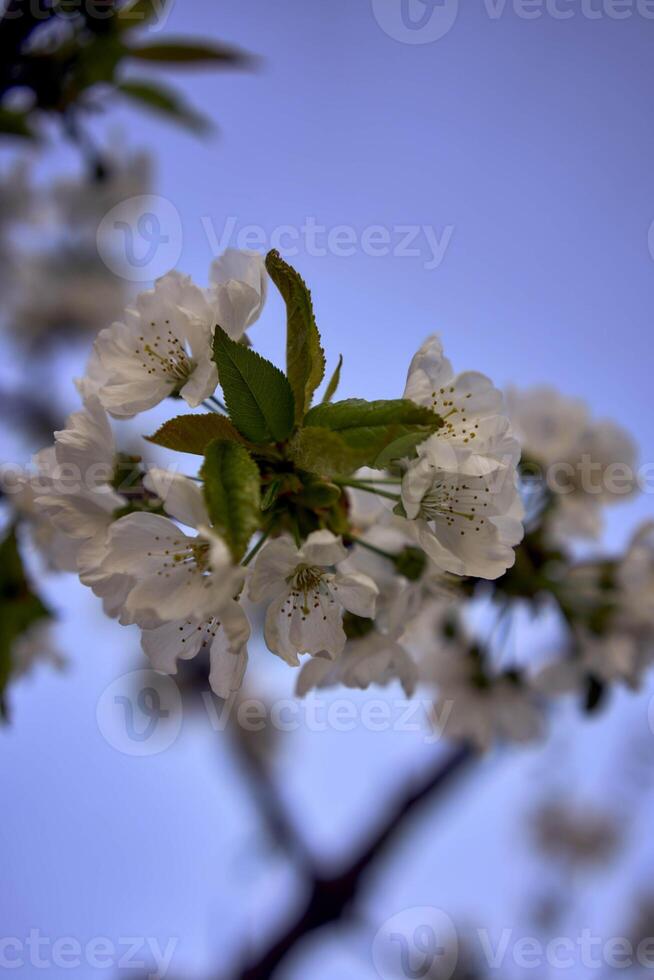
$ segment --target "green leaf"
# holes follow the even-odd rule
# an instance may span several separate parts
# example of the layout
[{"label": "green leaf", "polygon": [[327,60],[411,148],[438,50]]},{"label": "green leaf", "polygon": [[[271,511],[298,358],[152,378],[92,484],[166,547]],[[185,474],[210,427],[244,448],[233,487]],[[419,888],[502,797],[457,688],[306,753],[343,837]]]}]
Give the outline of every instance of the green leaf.
[{"label": "green leaf", "polygon": [[409,427],[405,433],[396,438],[391,438],[390,442],[383,448],[374,460],[374,467],[380,469],[386,468],[399,459],[413,456],[418,445],[431,435],[437,429],[420,426]]},{"label": "green leaf", "polygon": [[199,455],[204,455],[209,444],[216,439],[220,439],[237,442],[246,445],[246,441],[229,420],[215,413],[204,413],[179,416],[166,422],[151,436],[144,437],[150,442],[171,450]]},{"label": "green leaf", "polygon": [[239,432],[252,443],[283,442],[292,432],[294,421],[294,403],[293,394],[288,380],[278,368],[252,350],[230,339],[223,329],[217,326],[214,335],[214,357],[230,417]]},{"label": "green leaf", "polygon": [[313,509],[326,509],[334,507],[340,501],[343,491],[338,485],[329,482],[319,481],[305,483],[299,498],[303,506]]},{"label": "green leaf", "polygon": [[301,423],[311,402],[314,391],[322,381],[325,368],[325,359],[314,315],[310,292],[298,272],[283,260],[276,250],[271,250],[266,257],[266,269],[284,299],[287,310],[287,374],[295,400],[295,421]]},{"label": "green leaf", "polygon": [[138,28],[143,26],[158,15],[163,14],[164,5],[158,0],[134,0],[134,3],[124,5],[117,13],[115,20],[119,31],[126,31]]},{"label": "green leaf", "polygon": [[261,514],[260,474],[257,466],[245,447],[226,440],[216,440],[208,446],[200,475],[204,482],[204,494],[209,515],[213,525],[225,540],[235,561],[240,561],[251,537],[260,526]]},{"label": "green leaf", "polygon": [[327,477],[346,474],[357,468],[357,457],[339,433],[320,427],[309,426],[300,428],[289,445],[289,455],[298,468]]},{"label": "green leaf", "polygon": [[112,83],[118,66],[127,51],[120,37],[112,35],[96,35],[80,51],[75,61],[74,74],[72,81],[72,97],[76,98],[81,90],[100,83]]},{"label": "green leaf", "polygon": [[417,445],[440,428],[443,423],[441,417],[429,409],[405,399],[369,402],[359,399],[351,399],[335,403],[319,405],[310,410],[305,419],[306,426],[324,428],[338,434],[351,454],[354,468],[366,465],[379,467],[412,452]]},{"label": "green leaf", "polygon": [[284,481],[282,477],[276,477],[269,482],[261,501],[261,508],[262,512],[266,512],[272,507],[276,500],[280,489],[283,485]]},{"label": "green leaf", "polygon": [[166,41],[134,45],[130,45],[127,54],[131,57],[142,61],[171,63],[193,65],[210,63],[215,66],[226,65],[233,67],[241,67],[247,65],[250,60],[249,56],[237,48],[229,45],[212,42],[198,42],[191,39],[167,38]]},{"label": "green leaf", "polygon": [[40,619],[49,618],[51,613],[31,588],[24,570],[19,550],[15,529],[11,529],[0,545],[0,716],[6,717],[5,691],[13,670],[12,655],[12,648],[16,640],[31,626]]},{"label": "green leaf", "polygon": [[322,400],[322,405],[331,402],[340,382],[341,372],[343,361],[343,356],[341,354],[336,368],[325,390]]},{"label": "green leaf", "polygon": [[147,108],[167,116],[198,133],[207,132],[211,127],[210,121],[183,102],[175,92],[157,83],[139,80],[121,82],[116,85],[117,90],[133,101]]}]

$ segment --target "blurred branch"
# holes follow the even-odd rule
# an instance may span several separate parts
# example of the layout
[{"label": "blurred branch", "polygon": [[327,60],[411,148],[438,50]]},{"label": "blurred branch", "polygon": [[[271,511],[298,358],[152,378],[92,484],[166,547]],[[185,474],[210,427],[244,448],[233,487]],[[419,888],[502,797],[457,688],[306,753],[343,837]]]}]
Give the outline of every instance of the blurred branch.
[{"label": "blurred branch", "polygon": [[332,877],[325,877],[314,863],[308,874],[309,896],[301,910],[269,948],[233,976],[239,980],[264,980],[271,977],[286,955],[302,940],[312,932],[344,917],[358,896],[365,874],[404,828],[407,821],[421,804],[432,800],[451,786],[456,777],[461,775],[476,757],[471,749],[464,747],[454,749],[430,771],[424,779],[390,807],[385,819],[371,839],[342,871]]},{"label": "blurred branch", "polygon": [[232,742],[240,763],[239,773],[247,778],[257,811],[273,841],[291,857],[310,875],[313,864],[310,854],[306,851],[300,834],[289,819],[285,808],[272,778],[268,760],[258,747],[256,741],[250,741],[236,725],[231,728]]}]

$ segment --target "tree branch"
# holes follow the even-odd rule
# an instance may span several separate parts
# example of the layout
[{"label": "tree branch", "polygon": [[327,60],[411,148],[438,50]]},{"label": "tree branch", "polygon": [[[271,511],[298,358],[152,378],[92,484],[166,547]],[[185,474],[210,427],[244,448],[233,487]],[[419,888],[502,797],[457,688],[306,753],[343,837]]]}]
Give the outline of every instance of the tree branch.
[{"label": "tree branch", "polygon": [[433,798],[451,785],[455,778],[461,774],[475,758],[474,752],[467,747],[455,749],[430,772],[425,779],[391,807],[383,823],[369,842],[344,870],[332,877],[324,877],[315,866],[311,875],[308,901],[283,932],[267,949],[235,975],[235,980],[268,980],[285,957],[302,939],[315,930],[342,918],[358,895],[364,875],[404,826],[406,821],[421,803]]}]

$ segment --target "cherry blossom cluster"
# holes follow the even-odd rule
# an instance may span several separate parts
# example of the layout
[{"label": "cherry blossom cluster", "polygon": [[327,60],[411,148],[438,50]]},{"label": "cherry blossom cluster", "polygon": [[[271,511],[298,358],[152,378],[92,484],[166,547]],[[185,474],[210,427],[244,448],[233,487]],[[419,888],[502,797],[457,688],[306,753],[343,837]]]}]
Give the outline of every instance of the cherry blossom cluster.
[{"label": "cherry blossom cluster", "polygon": [[[76,383],[83,403],[19,482],[17,499],[39,545],[55,566],[75,571],[120,624],[140,627],[143,649],[156,670],[176,674],[180,662],[208,653],[211,688],[222,699],[239,690],[246,670],[251,632],[261,607],[266,648],[298,671],[296,692],[337,685],[359,688],[399,681],[409,696],[420,683],[434,690],[434,719],[446,732],[487,746],[497,736],[525,740],[542,732],[547,695],[581,690],[589,707],[600,700],[606,685],[619,679],[635,685],[652,659],[654,563],[654,531],[644,527],[621,559],[578,562],[569,546],[570,534],[597,532],[601,507],[611,494],[593,495],[581,480],[559,495],[543,475],[544,468],[565,460],[574,475],[577,459],[590,455],[604,472],[611,463],[633,464],[633,445],[617,426],[593,422],[580,405],[549,392],[511,393],[509,414],[500,391],[480,372],[455,373],[437,336],[429,336],[410,362],[402,398],[335,400],[342,361],[324,386],[325,357],[309,291],[299,274],[278,255],[228,250],[212,264],[208,288],[173,270],[136,298],[121,319],[99,332],[85,376]],[[271,280],[280,292],[287,310],[285,372],[256,353],[247,334],[262,312]],[[550,615],[561,628],[554,655],[526,660],[514,634],[514,614],[519,605]],[[148,437],[141,456],[119,449],[114,430],[124,421],[165,403],[172,416]],[[174,462],[166,468],[143,462],[152,445],[165,448]]]}]

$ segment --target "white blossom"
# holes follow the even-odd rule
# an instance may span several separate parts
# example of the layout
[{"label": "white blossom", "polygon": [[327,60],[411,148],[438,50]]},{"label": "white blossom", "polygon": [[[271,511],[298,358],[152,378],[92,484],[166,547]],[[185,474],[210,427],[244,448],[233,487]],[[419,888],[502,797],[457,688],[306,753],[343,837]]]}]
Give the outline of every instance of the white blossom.
[{"label": "white blossom", "polygon": [[517,489],[517,467],[520,451],[508,419],[502,410],[502,395],[487,377],[477,372],[465,372],[455,375],[438,337],[434,335],[427,339],[411,361],[404,397],[432,409],[443,419],[443,427],[417,447],[417,459],[407,461],[402,486],[402,502],[408,519],[416,522],[417,540],[437,566],[448,573],[494,579],[503,574],[514,562],[513,548],[521,541],[523,512]]},{"label": "white blossom", "polygon": [[299,654],[304,653],[315,655],[323,653],[333,658],[343,651],[346,640],[342,619],[344,610],[365,618],[374,618],[378,588],[369,577],[360,573],[339,571],[338,567],[348,554],[340,539],[326,529],[311,533],[300,549],[288,537],[282,537],[266,543],[259,554],[249,585],[249,598],[255,602],[270,601],[265,620],[264,634],[268,648],[294,667],[299,664]]},{"label": "white blossom", "polygon": [[631,615],[646,615],[648,623],[654,625],[654,521],[649,520],[642,523],[634,532],[627,548],[626,553],[619,565],[617,575],[619,585],[623,590]]},{"label": "white blossom", "polygon": [[414,692],[418,671],[415,663],[402,643],[402,638],[413,611],[413,594],[412,589],[396,584],[396,596],[389,605],[387,630],[380,629],[377,622],[369,624],[369,629],[362,637],[349,639],[344,650],[334,662],[322,656],[315,656],[303,664],[296,685],[296,693],[301,697],[314,688],[324,688],[342,685],[349,688],[367,689],[371,684],[385,685],[397,679],[408,697]]},{"label": "white blossom", "polygon": [[106,554],[107,534],[117,511],[126,506],[126,498],[114,490],[112,485],[118,460],[117,448],[107,416],[97,397],[90,394],[85,400],[83,410],[72,414],[67,421],[66,428],[55,433],[55,445],[35,456],[38,474],[31,482],[31,489],[40,512],[69,543],[68,551],[72,556],[81,581],[103,600],[105,612],[110,616],[119,616],[125,625],[131,621],[122,608],[130,584],[126,577],[103,573],[100,566]]},{"label": "white blossom", "polygon": [[409,462],[402,483],[402,502],[408,519],[414,522],[418,541],[432,561],[442,570],[453,574],[495,579],[502,575],[515,561],[514,549],[523,537],[522,517],[523,509],[518,491],[515,469],[489,462],[486,473],[484,458],[473,454],[436,436],[432,436],[418,446],[416,459]]},{"label": "white blossom", "polygon": [[519,390],[514,387],[508,387],[506,397],[509,414],[514,430],[523,450],[530,459],[536,460],[547,466],[565,460],[575,460],[583,433],[589,422],[588,408],[582,400],[565,396],[551,386],[537,386],[526,390]]},{"label": "white blossom", "polygon": [[35,455],[35,463],[38,471],[32,482],[36,503],[56,527],[73,539],[87,540],[105,532],[115,511],[125,505],[125,499],[112,488],[112,483],[118,458],[115,442],[106,414],[96,396],[89,396],[82,410],[72,414],[67,421],[66,428],[55,433],[55,445]]},{"label": "white blossom", "polygon": [[50,570],[76,572],[78,567],[77,562],[77,555],[79,548],[79,542],[57,528],[41,506],[37,502],[40,491],[35,486],[34,476],[26,469],[21,469],[16,475],[14,484],[7,489],[14,509],[29,530],[30,537],[36,549]]},{"label": "white blossom", "polygon": [[547,799],[535,812],[533,820],[533,833],[539,848],[547,858],[562,861],[568,870],[584,866],[589,867],[605,864],[612,858],[624,839],[624,825],[606,810],[596,808],[589,800],[581,801]]},{"label": "white blossom", "polygon": [[228,599],[221,607],[220,613],[205,619],[187,618],[167,622],[160,626],[142,631],[142,646],[154,669],[169,674],[177,673],[177,661],[193,659],[202,649],[208,648],[210,660],[209,683],[216,696],[226,699],[241,687],[248,660],[247,644],[250,634],[249,621],[241,605],[232,599]]},{"label": "white blossom", "polygon": [[15,301],[11,316],[12,333],[20,343],[47,345],[59,342],[73,334],[94,335],[111,320],[120,315],[127,299],[125,283],[113,274],[100,259],[94,240],[92,244],[81,242],[41,253],[28,253],[17,262],[12,286],[15,291]]},{"label": "white blossom", "polygon": [[571,649],[566,656],[556,658],[541,668],[530,681],[534,690],[550,695],[562,695],[572,693],[581,693],[586,689],[591,678],[610,684],[619,682],[634,690],[640,687],[645,670],[650,666],[654,657],[654,649],[651,643],[644,647],[635,635],[627,631],[623,633],[611,627],[604,633],[598,634],[578,625],[571,641]]},{"label": "white blossom", "polygon": [[509,676],[480,674],[478,666],[464,642],[442,641],[434,649],[426,665],[422,667],[421,675],[437,688],[433,711],[434,722],[445,736],[470,742],[482,750],[486,750],[497,740],[525,743],[537,739],[543,734],[543,716],[534,694],[528,687]]},{"label": "white blossom", "polygon": [[210,274],[212,285],[210,292],[210,301],[215,313],[215,320],[232,339],[239,340],[245,332],[259,317],[267,296],[268,277],[263,256],[259,252],[247,250],[228,249],[212,263]]},{"label": "white blossom", "polygon": [[548,515],[548,535],[556,541],[564,542],[571,537],[598,538],[603,526],[602,506],[625,499],[636,490],[636,448],[628,433],[613,421],[592,419],[586,405],[580,400],[567,397],[550,387],[543,386],[523,391],[509,390],[508,401],[512,423],[527,457],[541,466],[543,483],[553,497],[555,505]]},{"label": "white blossom", "polygon": [[588,562],[575,565],[564,584],[564,599],[575,611],[579,621],[573,628],[563,655],[556,656],[536,673],[532,681],[534,688],[550,695],[584,691],[591,676],[605,683],[622,683],[632,689],[640,688],[645,673],[654,663],[654,522],[646,521],[635,531],[623,557],[617,564]]},{"label": "white blossom", "polygon": [[206,290],[196,286],[189,277],[173,271],[158,279],[153,289],[142,292],[125,312],[124,322],[117,322],[99,333],[95,345],[96,361],[95,372],[103,377],[98,393],[107,411],[118,417],[130,417],[155,405],[170,395],[179,394],[192,407],[196,407],[215,390],[218,382],[217,370],[212,358],[212,340],[214,327],[218,324],[235,340],[240,339],[249,325],[259,316],[266,293],[266,275],[262,257],[258,253],[229,250],[212,265],[213,285]]},{"label": "white blossom", "polygon": [[95,351],[104,375],[104,382],[99,390],[99,396],[108,412],[118,417],[130,417],[152,407],[173,393],[181,395],[191,407],[196,407],[216,389],[217,373],[211,358],[211,318],[209,305],[202,291],[186,277],[172,271],[157,281],[153,289],[139,294],[133,306],[125,311],[124,322],[117,322],[100,332],[95,343]]},{"label": "white blossom", "polygon": [[[242,588],[244,571],[233,565],[226,544],[211,530],[200,488],[186,477],[154,469],[145,480],[147,487],[163,494],[165,510],[176,520],[161,515],[143,512],[129,514],[114,522],[109,529],[105,556],[100,567],[103,574],[128,576],[131,582],[123,605],[127,615],[144,628],[151,628],[171,621],[191,619],[204,621],[220,614],[222,609]],[[181,530],[175,520],[197,530],[196,534],[190,535]]]},{"label": "white blossom", "polygon": [[576,632],[578,644],[581,652],[580,665],[586,677],[591,676],[607,682],[621,681],[633,688],[637,688],[640,684],[644,670],[651,662],[651,655],[654,651],[650,649],[650,657],[646,659],[636,637],[627,633],[622,634],[611,629],[604,635],[596,635],[579,627]]},{"label": "white blossom", "polygon": [[470,370],[455,375],[450,362],[444,355],[441,341],[437,335],[431,335],[424,343],[413,358],[409,369],[404,398],[428,407],[441,416],[444,424],[435,437],[457,447],[461,447],[480,460],[480,472],[487,472],[499,464],[513,469],[520,459],[520,447],[512,432],[508,417],[504,414],[502,394],[485,375]]},{"label": "white blossom", "polygon": [[83,409],[69,416],[65,429],[54,432],[56,460],[61,468],[69,467],[69,473],[79,474],[81,489],[96,490],[111,483],[114,476],[117,454],[116,443],[109,420],[97,396],[90,395],[85,401]]}]

